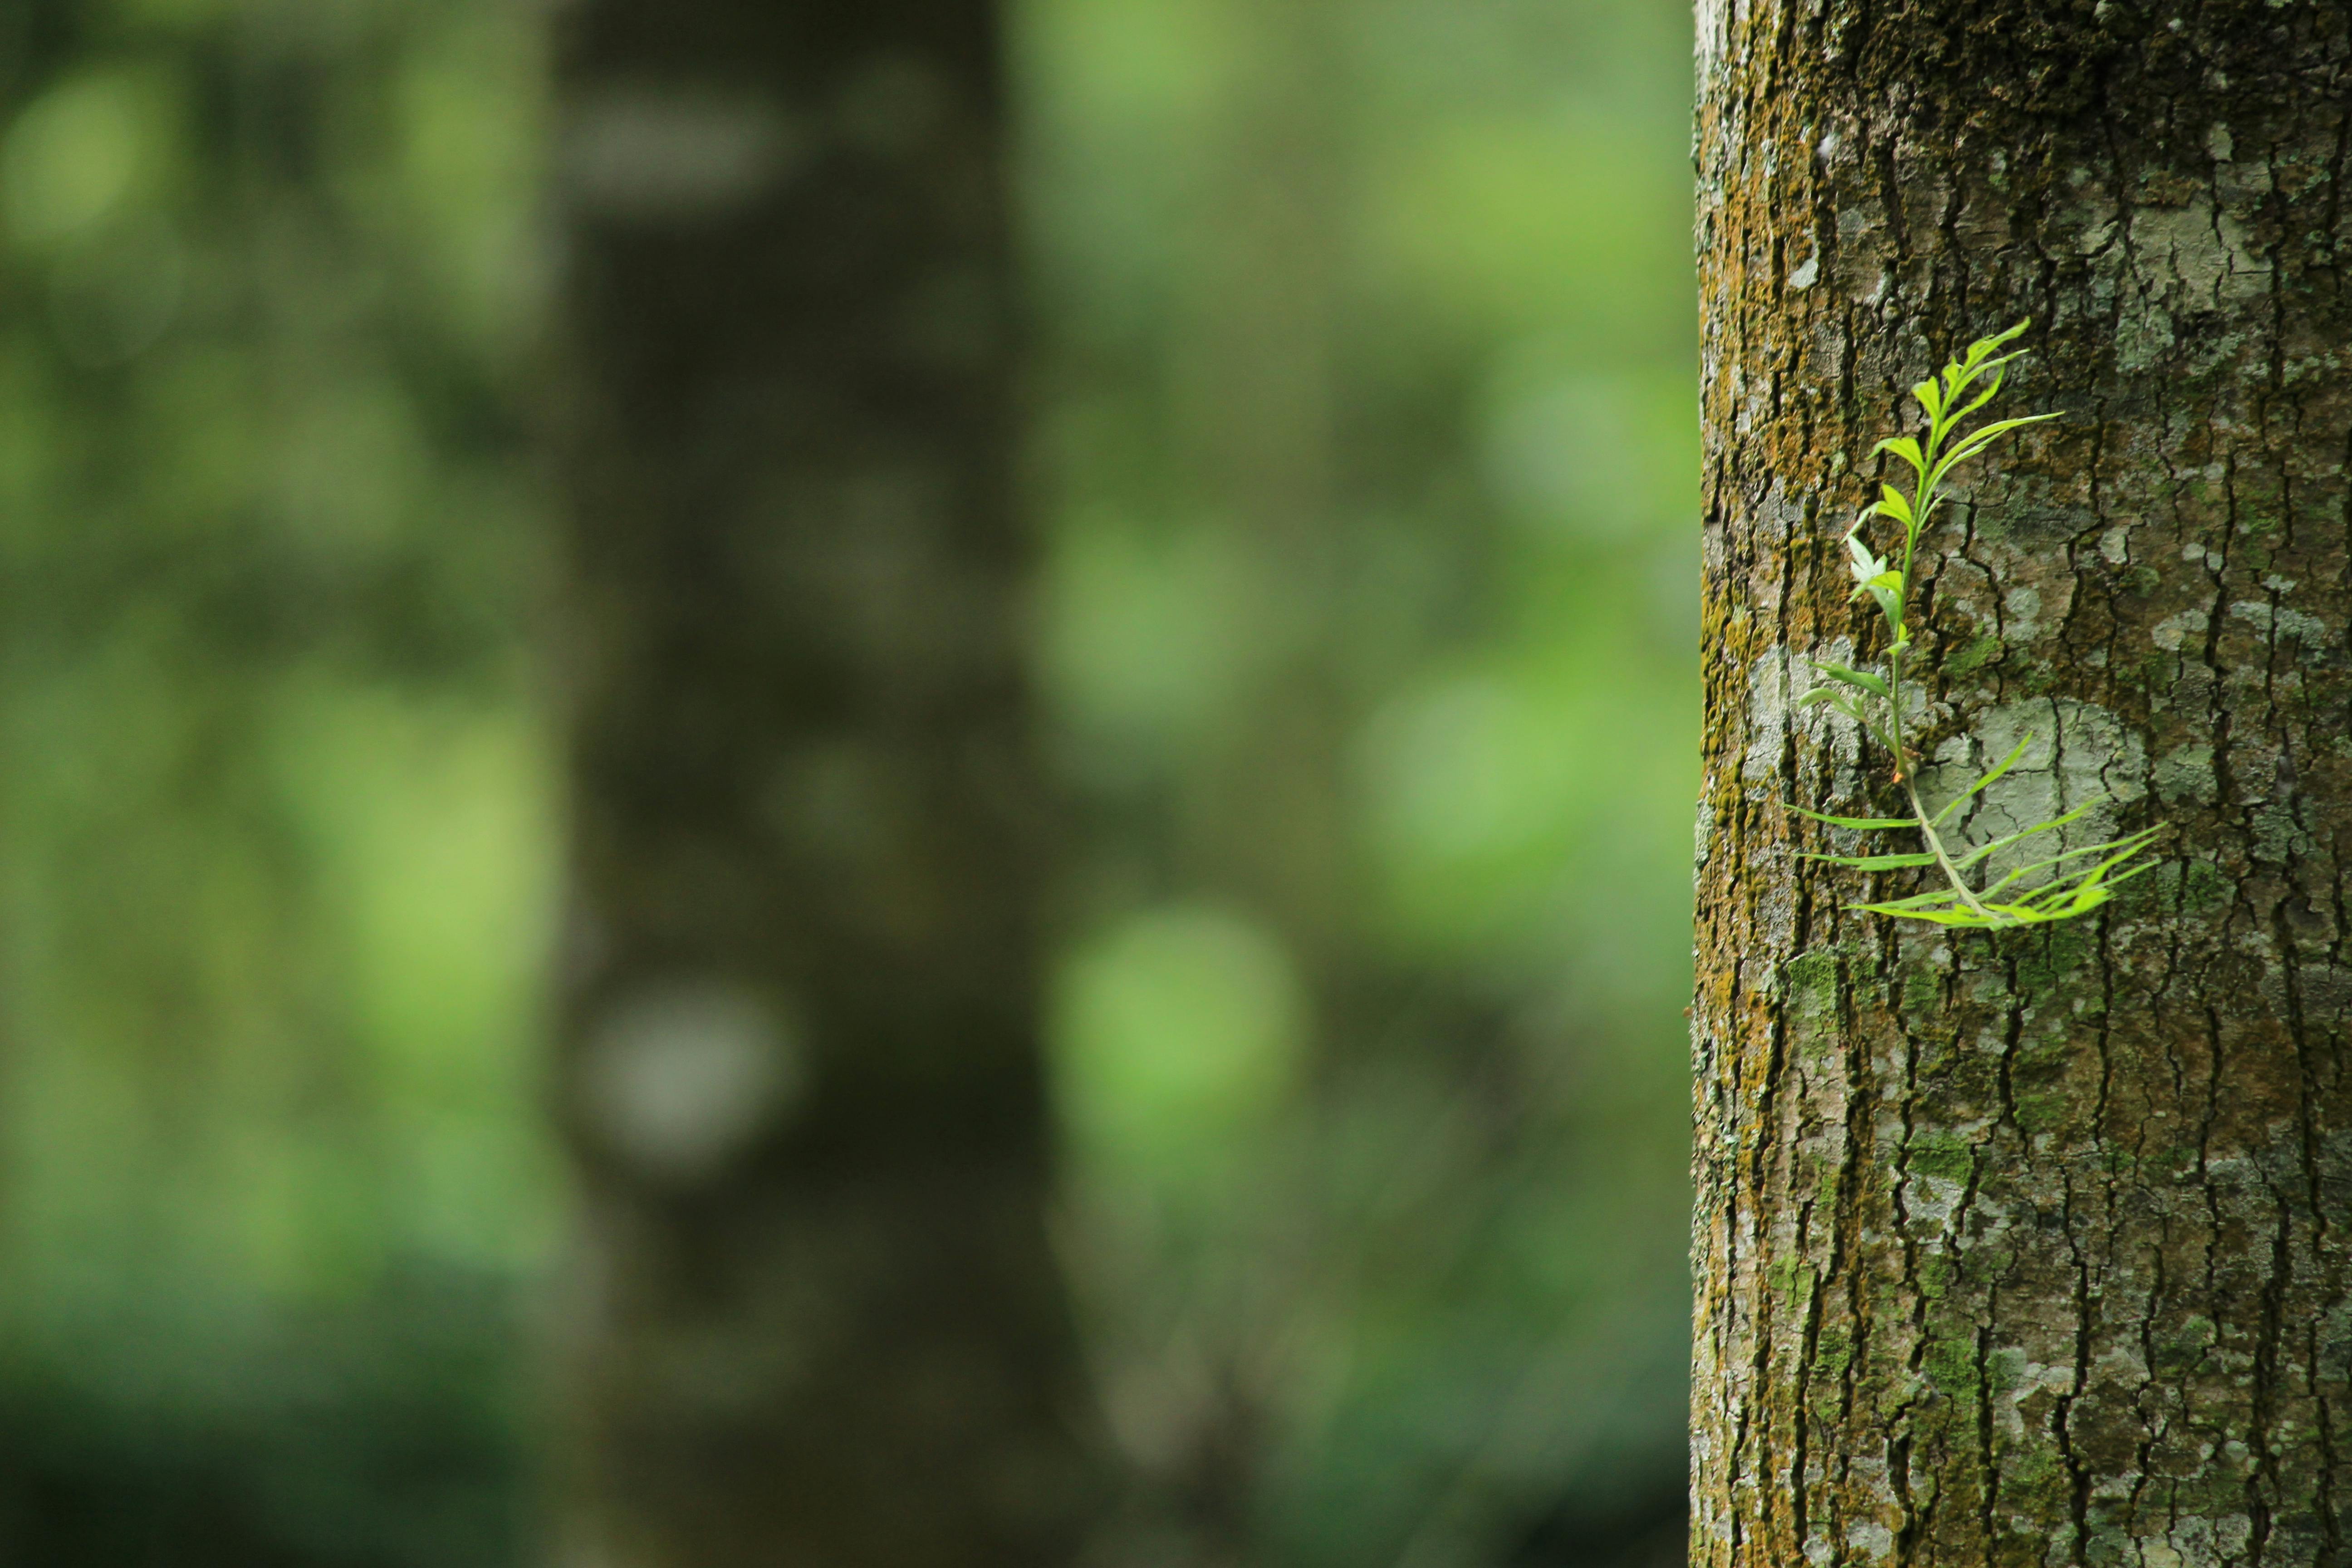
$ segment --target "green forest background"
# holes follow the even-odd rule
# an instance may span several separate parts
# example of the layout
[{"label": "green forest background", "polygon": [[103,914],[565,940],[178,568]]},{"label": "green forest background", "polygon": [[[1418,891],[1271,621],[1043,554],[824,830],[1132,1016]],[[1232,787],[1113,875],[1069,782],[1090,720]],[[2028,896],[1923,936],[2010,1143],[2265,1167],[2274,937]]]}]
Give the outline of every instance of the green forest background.
[{"label": "green forest background", "polygon": [[[1696,788],[1696,355],[1688,195],[1689,18],[1682,0],[1021,0],[1013,11],[1033,331],[1025,487],[1045,553],[1035,648],[1075,839],[1061,881],[1051,1047],[1068,1172],[1056,1224],[1109,1426],[1139,1482],[1102,1563],[1452,1565],[1679,1562],[1682,1516],[1690,803]],[[542,973],[554,959],[562,829],[538,423],[549,392],[541,15],[481,0],[11,0],[0,37],[0,1563],[478,1568],[538,1562],[539,1326],[559,1310],[564,1179],[541,1119]]]}]

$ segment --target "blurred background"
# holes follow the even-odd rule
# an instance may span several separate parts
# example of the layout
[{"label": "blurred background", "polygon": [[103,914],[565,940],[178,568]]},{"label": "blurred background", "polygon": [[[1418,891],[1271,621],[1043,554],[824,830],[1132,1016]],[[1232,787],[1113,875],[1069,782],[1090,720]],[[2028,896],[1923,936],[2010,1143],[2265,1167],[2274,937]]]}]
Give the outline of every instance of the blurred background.
[{"label": "blurred background", "polygon": [[[1034,331],[1025,487],[1045,551],[1035,652],[1076,842],[1059,886],[1051,1052],[1066,1168],[1056,1228],[1109,1430],[1138,1482],[1096,1553],[1112,1564],[1659,1565],[1682,1559],[1689,845],[1697,728],[1695,326],[1688,230],[1689,16],[1679,0],[1017,0],[1020,168]],[[549,582],[535,413],[545,398],[544,14],[488,0],[15,0],[0,9],[0,1564],[478,1568],[540,1562],[544,1321],[566,1196],[544,1118],[541,1037],[562,819],[543,633]]]}]

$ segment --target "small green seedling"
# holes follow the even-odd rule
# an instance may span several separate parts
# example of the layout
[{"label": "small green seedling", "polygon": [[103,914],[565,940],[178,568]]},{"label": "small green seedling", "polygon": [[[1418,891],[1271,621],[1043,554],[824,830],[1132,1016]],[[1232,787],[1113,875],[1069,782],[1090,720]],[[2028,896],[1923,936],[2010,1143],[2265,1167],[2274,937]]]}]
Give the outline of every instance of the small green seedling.
[{"label": "small green seedling", "polygon": [[[1827,705],[1853,720],[1892,759],[1893,779],[1902,786],[1913,815],[1906,818],[1849,818],[1792,807],[1812,820],[1857,831],[1916,829],[1926,846],[1925,851],[1857,856],[1811,854],[1804,858],[1869,872],[1936,866],[1947,885],[1912,897],[1856,906],[1863,910],[1948,926],[1992,930],[2066,920],[2105,903],[2117,885],[2154,867],[2140,855],[2164,829],[2163,825],[2014,868],[1981,889],[1972,888],[1964,873],[2012,846],[2063,828],[2103,803],[2093,800],[2053,818],[1972,847],[1948,846],[1940,832],[1965,803],[2017,765],[2036,737],[2029,735],[1993,768],[1931,816],[1922,804],[1903,729],[1904,659],[1913,650],[1908,616],[1916,548],[1953,469],[2008,433],[2057,415],[1998,419],[1961,432],[1961,424],[1985,407],[2001,389],[2006,365],[2024,352],[1997,353],[2031,324],[2022,321],[2003,333],[1974,342],[1961,357],[1911,390],[1928,418],[1925,440],[1906,436],[1882,440],[1870,454],[1891,453],[1912,470],[1916,480],[1908,494],[1889,483],[1845,536],[1857,599],[1867,597],[1878,605],[1889,634],[1885,676],[1827,663],[1816,666],[1832,682],[1805,692],[1798,706]],[[1904,530],[1898,566],[1871,552],[1863,531],[1874,517],[1890,519]]]}]

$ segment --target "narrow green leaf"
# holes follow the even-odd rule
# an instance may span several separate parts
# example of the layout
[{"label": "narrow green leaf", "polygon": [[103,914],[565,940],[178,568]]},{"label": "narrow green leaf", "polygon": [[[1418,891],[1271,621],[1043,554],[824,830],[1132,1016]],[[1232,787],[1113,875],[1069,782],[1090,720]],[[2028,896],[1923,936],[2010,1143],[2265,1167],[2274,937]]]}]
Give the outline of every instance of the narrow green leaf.
[{"label": "narrow green leaf", "polygon": [[1885,904],[1864,904],[1853,907],[1859,910],[1927,921],[1944,926],[1984,929],[1992,925],[1964,908],[1943,910],[1898,909]]},{"label": "narrow green leaf", "polygon": [[1872,579],[1885,574],[1889,569],[1885,560],[1874,554],[1857,542],[1850,542],[1853,559],[1850,563],[1850,571],[1857,584],[1854,596],[1859,596]]},{"label": "narrow green leaf", "polygon": [[1955,889],[1947,887],[1906,898],[1886,901],[1876,907],[1897,911],[1948,906],[1965,907],[1961,897]]},{"label": "narrow green leaf", "polygon": [[1883,452],[1891,452],[1911,466],[1916,471],[1924,474],[1927,466],[1916,439],[1909,437],[1899,437],[1884,439],[1873,447],[1870,456],[1874,457]]},{"label": "narrow green leaf", "polygon": [[2005,383],[2006,364],[2023,356],[2023,350],[1989,362],[1976,374],[1990,372],[1990,382],[1969,402],[1952,415],[1955,424],[1967,418],[1986,405],[1999,393]]},{"label": "narrow green leaf", "polygon": [[1860,592],[1866,593],[1877,602],[1890,627],[1899,639],[1902,632],[1903,596],[1903,580],[1898,573],[1885,571],[1863,584]]},{"label": "narrow green leaf", "polygon": [[1987,922],[1987,928],[2049,923],[2084,911],[2080,909],[2058,912],[2031,909],[2013,904],[1996,907],[1995,911],[2001,918],[1996,922]]},{"label": "narrow green leaf", "polygon": [[[2149,843],[2162,829],[2160,826],[2119,839],[2069,851],[2014,868],[1983,890],[1985,895],[1997,892],[2034,873],[2066,862],[2114,849],[2126,858]],[[2094,867],[2053,880],[2043,887],[2060,885],[2091,874],[2099,868]]]},{"label": "narrow green leaf", "polygon": [[1824,661],[1817,664],[1816,668],[1834,680],[1867,690],[1883,699],[1891,700],[1891,693],[1886,681],[1876,675],[1852,669],[1838,664]]},{"label": "narrow green leaf", "polygon": [[2103,885],[2111,889],[2148,872],[2158,869],[2163,861],[2149,860],[2128,866],[2118,874],[2107,877]]},{"label": "narrow green leaf", "polygon": [[1989,349],[2000,347],[2023,334],[2032,326],[2032,317],[2024,318],[2002,332],[1987,339],[1979,340]]},{"label": "narrow green leaf", "polygon": [[2016,416],[1990,422],[1976,427],[1969,432],[1953,450],[1956,454],[1964,447],[1973,449],[2014,430],[2059,418],[2060,415],[2054,412]]},{"label": "narrow green leaf", "polygon": [[2104,884],[2071,889],[2063,899],[2053,900],[2014,905],[2027,921],[2041,922],[2068,919],[2085,912],[2107,901],[2112,896],[2112,889]]},{"label": "narrow green leaf", "polygon": [[2128,840],[2116,841],[2127,846],[2084,871],[2070,874],[2028,894],[2025,900],[2039,904],[2051,900],[2065,889],[2080,889],[2101,886],[2111,886],[2154,867],[2153,861],[2128,871],[2125,877],[2110,879],[2108,873],[2124,865],[2138,854],[2163,825],[2157,828],[2146,830]]},{"label": "narrow green leaf", "polygon": [[1966,869],[2001,849],[2037,836],[2056,830],[2071,824],[2105,801],[2105,797],[2085,803],[2056,818],[2050,819],[1992,840],[1957,858],[1954,863],[1957,868]]},{"label": "narrow green leaf", "polygon": [[1871,871],[1913,868],[1936,864],[1936,858],[1932,853],[1923,852],[1857,857],[1843,857],[1807,852],[1799,857],[1846,868]]},{"label": "narrow green leaf", "polygon": [[1908,818],[1864,818],[1846,817],[1815,812],[1805,808],[1792,806],[1788,808],[1798,815],[1832,826],[1857,830],[1888,830],[1917,827],[1916,822]]},{"label": "narrow green leaf", "polygon": [[1979,454],[1997,437],[2018,428],[2055,419],[2061,416],[2053,413],[1993,422],[1972,430],[1950,449],[1938,458],[1922,482],[1931,487],[1938,483],[1953,467]]},{"label": "narrow green leaf", "polygon": [[1911,500],[1891,485],[1882,483],[1882,499],[1875,503],[1874,510],[1906,525],[1913,521]]},{"label": "narrow green leaf", "polygon": [[1827,707],[1844,716],[1875,739],[1878,733],[1860,708],[1853,693],[1830,686],[1814,687],[1799,697],[1794,706],[1801,710],[1814,707]]},{"label": "narrow green leaf", "polygon": [[1965,353],[1968,363],[1974,363],[1986,358],[1998,349],[2020,336],[2031,327],[2031,318],[2026,318],[2004,331],[1972,342]]},{"label": "narrow green leaf", "polygon": [[1864,517],[1845,536],[1852,566],[1859,581],[1865,581],[1885,569],[1885,563],[1871,552],[1859,534],[1868,514]]},{"label": "narrow green leaf", "polygon": [[1984,399],[1981,395],[1968,406],[1954,406],[1958,395],[1990,375],[1997,383],[2005,375],[2004,367],[2012,361],[2022,356],[2025,351],[2017,351],[1997,357],[1973,355],[1965,363],[1955,362],[1947,371],[1947,403],[1949,421],[1956,424],[1976,406],[1980,406]]}]

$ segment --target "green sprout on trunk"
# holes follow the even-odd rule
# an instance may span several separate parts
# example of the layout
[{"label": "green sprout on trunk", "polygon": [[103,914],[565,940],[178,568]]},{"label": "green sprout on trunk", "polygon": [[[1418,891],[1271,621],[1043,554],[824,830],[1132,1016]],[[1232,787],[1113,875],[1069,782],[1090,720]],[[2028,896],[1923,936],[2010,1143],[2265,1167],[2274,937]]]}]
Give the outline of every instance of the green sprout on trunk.
[{"label": "green sprout on trunk", "polygon": [[[1825,662],[1816,666],[1832,682],[1805,692],[1798,706],[1826,705],[1845,715],[1887,753],[1913,815],[1907,817],[1849,818],[1793,807],[1800,815],[1831,826],[1860,831],[1915,830],[1926,846],[1923,851],[1859,856],[1809,854],[1806,858],[1871,872],[1934,867],[1946,885],[1915,896],[1855,907],[1866,911],[1958,927],[1994,930],[2073,919],[2107,901],[2116,887],[2156,865],[2138,857],[2162,831],[2163,825],[2016,867],[1982,888],[1971,887],[1967,873],[2005,849],[2068,826],[2104,802],[2095,799],[2057,816],[1971,847],[1947,842],[1947,825],[1963,805],[2018,764],[2036,737],[2029,735],[1985,774],[1931,816],[1918,795],[1916,764],[1903,730],[1905,660],[1914,651],[1908,616],[1916,549],[1923,530],[1945,498],[1943,485],[1954,468],[2019,428],[2059,416],[2043,415],[1993,420],[1962,432],[1961,424],[1986,407],[2001,388],[2007,365],[2025,352],[1996,353],[2031,325],[2023,321],[2006,331],[1974,342],[1939,374],[1911,389],[1928,418],[1925,439],[1901,436],[1878,442],[1870,457],[1890,452],[1914,473],[1909,493],[1889,483],[1845,536],[1856,597],[1874,601],[1889,631],[1884,676]],[[1863,532],[1873,518],[1886,518],[1903,528],[1898,566],[1873,552]]]}]

